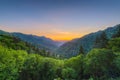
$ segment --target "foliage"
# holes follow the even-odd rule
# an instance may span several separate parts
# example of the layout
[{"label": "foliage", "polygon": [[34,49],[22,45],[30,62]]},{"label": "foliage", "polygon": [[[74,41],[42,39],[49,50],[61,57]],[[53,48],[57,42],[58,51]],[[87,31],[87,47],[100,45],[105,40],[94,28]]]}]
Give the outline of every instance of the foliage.
[{"label": "foliage", "polygon": [[84,50],[82,46],[80,46],[79,53],[80,54],[85,54]]},{"label": "foliage", "polygon": [[23,66],[24,60],[25,62],[25,58],[27,55],[27,53],[23,51],[18,50],[16,51],[11,49],[7,49],[1,46],[0,47],[0,79],[3,80],[17,80],[19,77],[19,71],[20,73]]},{"label": "foliage", "polygon": [[84,58],[82,54],[76,57],[73,57],[65,61],[65,67],[68,67],[74,69],[76,72],[76,77],[75,78],[79,80],[80,79],[82,78],[83,74],[83,67],[84,63],[83,62],[83,58]]},{"label": "foliage", "polygon": [[27,48],[28,50],[32,48],[34,50],[36,50],[31,47],[33,46],[28,46],[28,44],[19,40],[15,38],[15,42],[14,39],[12,36],[3,35],[1,36],[0,37],[0,76],[0,80],[119,80],[120,74],[120,38],[116,38],[112,39],[108,42],[108,46],[106,43],[107,48],[95,49],[93,49],[88,53],[86,55],[80,54],[77,56],[67,59],[61,59],[63,60],[47,57],[44,56],[48,56],[48,54],[44,51],[41,52],[42,56],[38,54],[29,54],[26,51]]},{"label": "foliage", "polygon": [[111,37],[115,38],[120,37],[120,24],[118,25],[117,26],[117,30],[116,34],[115,34]]},{"label": "foliage", "polygon": [[120,52],[120,38],[115,38],[111,39],[108,43],[108,48],[113,50],[115,52]]},{"label": "foliage", "polygon": [[115,58],[115,54],[112,54],[114,53],[110,50],[102,49],[93,49],[93,50],[89,52],[85,59],[85,68],[86,66],[85,70],[85,74],[89,76],[90,78],[90,76],[96,79],[101,79],[101,80],[107,77],[110,77],[110,72],[108,72],[112,69],[113,61]]},{"label": "foliage", "polygon": [[29,53],[35,53],[39,54],[43,56],[50,56],[50,53],[42,49],[40,49],[36,46],[34,46],[29,43],[25,42],[18,38],[14,37],[10,35],[7,35],[4,34],[0,35],[0,45],[1,45],[7,48],[11,48],[15,50],[25,50]]},{"label": "foliage", "polygon": [[63,78],[64,79],[68,80],[72,80],[76,78],[76,71],[74,69],[67,67],[68,68],[64,68],[62,72]]},{"label": "foliage", "polygon": [[107,44],[108,41],[107,36],[105,32],[101,32],[103,33],[99,36],[97,36],[95,42],[93,46],[95,48],[106,48]]}]

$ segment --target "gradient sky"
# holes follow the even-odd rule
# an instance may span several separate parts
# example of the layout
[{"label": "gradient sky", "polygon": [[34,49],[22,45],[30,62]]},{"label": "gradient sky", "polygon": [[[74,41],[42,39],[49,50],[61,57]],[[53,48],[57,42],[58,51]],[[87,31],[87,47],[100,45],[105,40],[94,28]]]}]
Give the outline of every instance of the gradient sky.
[{"label": "gradient sky", "polygon": [[45,36],[51,38],[55,40],[71,40],[71,39],[80,37],[86,34],[100,30],[107,28],[105,27],[113,26],[120,23],[120,0],[0,0],[0,29],[3,30],[11,32],[19,32],[41,36]]}]

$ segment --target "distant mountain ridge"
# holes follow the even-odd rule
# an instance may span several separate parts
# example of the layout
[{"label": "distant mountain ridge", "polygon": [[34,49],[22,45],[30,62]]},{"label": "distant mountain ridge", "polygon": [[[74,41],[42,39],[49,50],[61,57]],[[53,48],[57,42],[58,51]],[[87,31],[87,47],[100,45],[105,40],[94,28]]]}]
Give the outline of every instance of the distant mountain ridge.
[{"label": "distant mountain ridge", "polygon": [[11,35],[15,37],[20,38],[20,39],[33,45],[42,49],[49,50],[47,51],[52,51],[52,52],[59,47],[62,43],[63,42],[58,42],[53,40],[49,38],[47,38],[44,36],[38,36],[29,34],[25,34],[17,32],[9,33],[11,32],[6,32],[2,30],[0,30],[0,34],[6,34]]},{"label": "distant mountain ridge", "polygon": [[[40,48],[40,49],[44,49],[55,53],[58,54],[63,55],[67,57],[69,57],[76,56],[79,52],[80,47],[81,45],[84,49],[86,53],[90,51],[93,47],[95,41],[97,37],[101,35],[104,31],[108,39],[112,39],[110,38],[117,33],[118,29],[119,27],[120,29],[120,24],[113,27],[110,27],[104,30],[99,31],[97,32],[91,33],[82,37],[83,38],[77,38],[63,44],[63,42],[61,42],[55,41],[49,38],[47,38],[44,36],[38,36],[29,34],[25,34],[17,32],[9,33],[11,32],[6,32],[2,30],[0,30],[0,34],[6,34],[11,35],[15,37],[20,38],[20,39],[33,45]],[[62,44],[64,45],[61,45]]]},{"label": "distant mountain ridge", "polygon": [[53,39],[47,38],[44,36],[43,36],[29,35],[21,33],[17,33],[15,32],[11,34],[13,35],[20,38],[21,39],[30,43],[34,45],[36,45],[42,48],[47,48],[45,49],[53,50],[57,48],[59,43],[55,41],[51,40]]},{"label": "distant mountain ridge", "polygon": [[102,34],[104,31],[108,39],[111,39],[113,35],[114,35],[118,32],[118,28],[120,28],[120,24],[113,27],[110,27],[104,30],[93,33],[91,33],[87,35],[86,35],[81,38],[74,39],[64,44],[57,49],[56,52],[58,54],[65,55],[63,56],[69,57],[76,56],[79,52],[80,47],[81,45],[84,49],[86,53],[90,51],[92,49],[95,42],[96,38]]}]

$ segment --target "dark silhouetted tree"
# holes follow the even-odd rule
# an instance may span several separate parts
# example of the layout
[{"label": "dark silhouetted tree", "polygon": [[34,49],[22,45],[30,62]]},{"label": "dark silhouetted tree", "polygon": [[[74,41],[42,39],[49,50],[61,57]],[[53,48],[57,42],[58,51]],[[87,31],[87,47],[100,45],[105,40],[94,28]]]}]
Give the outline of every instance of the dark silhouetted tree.
[{"label": "dark silhouetted tree", "polygon": [[79,54],[85,54],[84,50],[85,49],[81,46],[80,45]]},{"label": "dark silhouetted tree", "polygon": [[120,37],[120,23],[118,26],[117,24],[118,28],[117,33],[111,37],[114,38]]},{"label": "dark silhouetted tree", "polygon": [[96,38],[95,42],[93,46],[95,48],[106,48],[107,43],[108,45],[108,40],[105,32],[101,32],[103,33],[99,36],[97,37]]}]

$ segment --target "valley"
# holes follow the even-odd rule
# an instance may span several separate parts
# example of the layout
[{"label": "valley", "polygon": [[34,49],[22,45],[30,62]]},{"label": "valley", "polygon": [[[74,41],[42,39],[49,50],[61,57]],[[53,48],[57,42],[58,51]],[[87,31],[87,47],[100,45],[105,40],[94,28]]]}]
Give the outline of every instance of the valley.
[{"label": "valley", "polygon": [[60,42],[56,42],[51,39],[41,36],[41,37],[33,35],[31,35],[20,33],[14,33],[7,32],[0,30],[0,65],[1,63],[0,69],[1,67],[0,78],[2,80],[7,80],[5,79],[12,80],[111,80],[111,79],[115,80],[119,80],[120,78],[120,25],[117,25],[113,27],[108,27],[107,29],[93,33],[91,33],[80,38],[74,39],[65,43],[60,46]]}]

